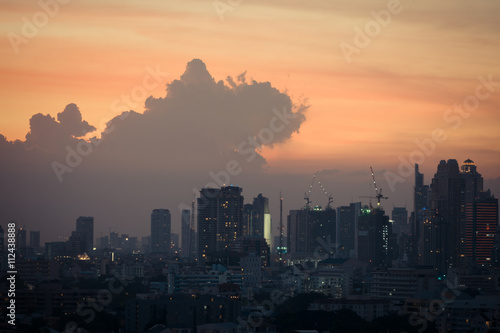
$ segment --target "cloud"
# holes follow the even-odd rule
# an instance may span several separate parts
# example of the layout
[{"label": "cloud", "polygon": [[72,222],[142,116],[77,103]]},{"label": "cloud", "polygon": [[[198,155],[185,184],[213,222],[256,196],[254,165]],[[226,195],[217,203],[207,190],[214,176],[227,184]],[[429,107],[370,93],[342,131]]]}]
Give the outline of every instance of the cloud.
[{"label": "cloud", "polygon": [[[167,95],[162,98],[150,97],[145,101],[145,113],[125,117],[121,115],[112,120],[102,137],[107,150],[105,158],[118,158],[124,163],[131,163],[137,159],[148,161],[149,165],[158,168],[174,170],[201,170],[223,168],[228,159],[236,159],[249,168],[260,168],[265,164],[265,160],[259,153],[259,147],[282,143],[289,139],[294,132],[298,132],[305,119],[305,113],[308,107],[304,101],[294,104],[288,95],[273,87],[271,83],[254,81],[247,83],[244,73],[238,76],[236,81],[229,77],[224,81],[216,81],[208,71],[205,64],[200,59],[194,59],[188,63],[185,71],[180,78],[167,84]],[[273,120],[286,111],[290,118]],[[130,156],[130,161],[123,160],[124,156]],[[252,158],[251,163],[243,161]]]},{"label": "cloud", "polygon": [[89,125],[87,121],[83,121],[80,111],[75,104],[68,104],[63,111],[57,114],[57,120],[49,115],[44,115],[40,113],[33,115],[30,121],[30,130],[27,134],[25,144],[27,149],[37,149],[49,153],[55,153],[67,144],[71,142],[76,138],[81,137],[88,133],[97,130],[94,126]]},{"label": "cloud", "polygon": [[[10,142],[0,135],[0,154],[5,162],[0,165],[0,180],[3,190],[0,194],[0,202],[5,202],[5,209],[0,210],[0,220],[21,219],[32,229],[41,229],[48,239],[68,235],[74,228],[74,220],[82,214],[96,217],[96,230],[107,230],[107,226],[115,226],[116,230],[141,235],[145,234],[144,224],[153,208],[169,208],[175,215],[179,203],[191,203],[194,188],[200,188],[211,182],[225,170],[229,161],[237,161],[242,174],[227,181],[237,183],[239,178],[257,185],[264,175],[263,168],[266,162],[259,150],[264,146],[270,147],[286,142],[303,125],[308,107],[306,101],[292,101],[288,94],[273,87],[271,83],[248,80],[244,72],[233,79],[229,77],[224,81],[213,78],[203,61],[195,59],[187,64],[185,72],[166,86],[166,95],[160,98],[150,97],[145,100],[145,113],[127,110],[109,121],[99,140],[88,141],[82,138],[96,129],[84,119],[76,104],[69,104],[55,118],[50,115],[34,114],[30,120],[30,128],[25,141]],[[54,165],[58,166],[60,182],[54,171]]]}]

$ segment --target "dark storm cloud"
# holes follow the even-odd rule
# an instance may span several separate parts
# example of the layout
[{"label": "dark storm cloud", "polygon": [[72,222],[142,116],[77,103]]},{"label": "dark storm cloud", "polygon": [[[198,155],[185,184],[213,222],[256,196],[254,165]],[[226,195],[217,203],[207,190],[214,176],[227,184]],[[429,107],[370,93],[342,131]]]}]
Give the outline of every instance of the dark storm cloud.
[{"label": "dark storm cloud", "polygon": [[0,153],[3,161],[0,165],[0,183],[3,189],[0,199],[5,204],[0,213],[0,220],[4,223],[11,219],[23,219],[30,229],[42,229],[42,238],[53,239],[58,235],[68,235],[73,228],[75,219],[82,214],[96,217],[96,232],[111,226],[118,231],[141,235],[148,234],[148,218],[152,208],[169,208],[175,216],[179,202],[191,203],[194,187],[200,188],[213,179],[209,176],[225,169],[228,162],[237,160],[242,179],[253,182],[263,176],[261,171],[266,160],[259,154],[261,146],[272,146],[287,141],[294,132],[298,132],[305,119],[305,113],[308,108],[305,102],[293,102],[287,94],[276,89],[268,82],[259,82],[247,79],[245,73],[219,82],[213,78],[202,61],[195,59],[188,63],[183,76],[167,84],[166,96],[159,98],[149,97],[145,103],[146,110],[143,114],[126,110],[109,122],[100,140],[85,141],[81,137],[96,129],[83,119],[76,104],[70,104],[55,118],[49,115],[35,114],[30,121],[30,129],[25,141],[9,142],[0,136]]}]

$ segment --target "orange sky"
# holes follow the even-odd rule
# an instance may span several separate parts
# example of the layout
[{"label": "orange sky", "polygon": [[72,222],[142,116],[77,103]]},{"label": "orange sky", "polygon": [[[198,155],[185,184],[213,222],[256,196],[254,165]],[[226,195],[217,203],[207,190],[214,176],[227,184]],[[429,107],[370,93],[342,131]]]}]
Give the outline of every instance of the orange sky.
[{"label": "orange sky", "polygon": [[[307,98],[311,106],[301,130],[287,143],[263,150],[271,171],[308,172],[329,168],[348,169],[353,165],[397,170],[400,156],[406,157],[417,149],[415,140],[429,139],[434,128],[443,128],[448,136],[424,162],[432,172],[440,159],[456,158],[461,161],[469,157],[481,165],[480,170],[486,178],[500,177],[500,130],[500,83],[468,118],[461,117],[461,124],[454,129],[443,118],[445,111],[474,93],[481,75],[500,82],[500,24],[498,20],[500,2],[488,0],[400,1],[399,13],[391,14],[390,22],[371,37],[370,45],[359,49],[348,64],[339,45],[343,42],[355,46],[355,27],[363,29],[373,21],[371,11],[386,10],[390,1],[258,0],[243,0],[220,18],[213,3],[229,3],[225,0],[154,1],[150,0],[64,1],[32,37],[26,38],[16,53],[9,36],[23,37],[24,18],[32,23],[34,17],[45,17],[38,1],[22,3],[16,0],[3,0],[0,16],[0,28],[4,37],[0,41],[0,92],[0,131],[8,140],[23,139],[29,129],[29,118],[36,113],[56,115],[69,103],[76,103],[89,123],[101,129],[105,120],[115,117],[111,104],[118,98],[142,83],[147,67],[160,69],[170,75],[158,87],[147,92],[156,97],[164,96],[164,85],[182,74],[188,61],[194,58],[201,58],[217,81],[247,71],[247,77],[269,82],[278,89],[288,91],[294,100]],[[136,111],[143,112],[142,101]]]}]

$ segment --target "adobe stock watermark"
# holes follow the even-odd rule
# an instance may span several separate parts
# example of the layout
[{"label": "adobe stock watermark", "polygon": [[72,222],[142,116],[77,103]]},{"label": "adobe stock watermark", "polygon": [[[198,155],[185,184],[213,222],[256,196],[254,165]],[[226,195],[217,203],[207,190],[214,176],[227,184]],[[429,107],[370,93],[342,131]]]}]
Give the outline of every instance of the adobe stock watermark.
[{"label": "adobe stock watermark", "polygon": [[60,5],[68,4],[71,0],[39,0],[38,3],[40,10],[35,12],[30,18],[23,16],[21,20],[23,24],[21,28],[21,35],[12,31],[8,32],[7,37],[9,40],[15,54],[20,52],[19,46],[23,44],[27,44],[31,40],[37,36],[40,30],[48,24],[60,11]]},{"label": "adobe stock watermark", "polygon": [[[128,94],[123,94],[112,102],[110,107],[115,115],[138,106],[140,102],[142,102],[147,98],[148,92],[157,88],[169,74],[166,72],[162,72],[157,64],[156,68],[146,67],[147,74],[143,77],[141,85],[134,86]],[[67,173],[71,173],[82,163],[84,158],[90,155],[94,151],[94,146],[98,146],[102,141],[99,139],[93,138],[88,141],[81,138],[74,148],[68,145],[65,148],[67,152],[63,163],[54,160],[51,165],[54,172],[59,182],[63,182],[63,175]],[[113,118],[103,118],[99,123],[99,128],[102,128],[104,134],[109,134],[115,130],[114,124],[107,128],[107,123]],[[125,112],[119,117],[120,121],[124,119],[130,114]],[[82,135],[86,134],[84,131]]]},{"label": "adobe stock watermark", "polygon": [[[243,156],[248,156],[245,160],[249,163],[253,161],[257,155],[256,149],[260,148],[263,145],[269,144],[273,142],[276,134],[283,131],[290,123],[291,120],[297,118],[297,113],[290,112],[285,106],[281,111],[275,108],[272,111],[274,115],[270,120],[267,127],[262,128],[255,137],[251,135],[237,146],[238,153]],[[243,166],[236,160],[232,159],[227,162],[224,170],[221,170],[217,172],[210,171],[208,174],[213,181],[207,182],[203,188],[218,188],[230,183],[231,177],[239,175],[243,170]],[[180,213],[183,210],[190,210],[192,206],[182,203],[178,206]],[[195,196],[199,194],[200,190],[193,188],[193,192]],[[204,204],[208,204],[208,200],[204,203]]]},{"label": "adobe stock watermark", "polygon": [[[427,328],[429,322],[433,322],[446,310],[446,306],[454,302],[461,293],[458,282],[458,277],[455,277],[454,282],[446,281],[446,286],[440,293],[440,298],[432,299],[427,306],[421,305],[418,310],[418,312],[411,312],[409,319],[409,324],[412,326],[420,326],[417,331],[420,333],[424,332]],[[398,313],[399,315],[408,314],[406,306],[399,308]],[[404,331],[400,333],[409,333]]]},{"label": "adobe stock watermark", "polygon": [[488,99],[495,91],[495,87],[500,86],[500,81],[497,82],[493,81],[492,74],[489,74],[487,78],[481,76],[477,77],[479,82],[476,87],[473,95],[467,95],[461,103],[455,104],[444,112],[443,117],[444,123],[451,125],[447,128],[436,128],[432,130],[429,137],[422,140],[415,140],[417,147],[406,158],[401,155],[397,156],[400,162],[398,166],[397,174],[390,171],[385,171],[384,177],[392,192],[395,192],[395,185],[400,182],[403,182],[414,173],[414,164],[422,164],[428,156],[432,155],[436,149],[436,145],[446,142],[448,138],[446,131],[450,129],[457,130],[462,124],[464,119],[468,118],[480,107],[480,102]]},{"label": "adobe stock watermark", "polygon": [[227,11],[231,12],[240,5],[243,1],[244,0],[216,0],[212,3],[214,7],[214,8],[220,19],[222,22],[224,19],[224,15]]},{"label": "adobe stock watermark", "polygon": [[[401,13],[404,8],[400,0],[388,0],[386,8],[378,11],[373,10],[369,12],[373,19],[365,23],[363,29],[357,26],[354,27],[355,34],[353,38],[353,45],[343,41],[339,44],[339,46],[348,65],[352,62],[352,55],[361,53],[363,49],[369,46],[374,38],[381,34],[382,28],[386,28],[391,22],[393,16]],[[413,0],[406,0],[410,2]]]},{"label": "adobe stock watermark", "polygon": [[[100,289],[97,294],[95,299],[85,300],[85,302],[79,302],[77,306],[76,313],[81,317],[85,317],[84,322],[89,325],[96,317],[96,312],[102,312],[110,305],[113,299],[113,295],[119,295],[129,283],[124,277],[120,276],[114,269],[111,274],[115,277],[109,279],[108,284],[106,289]],[[88,332],[83,329],[75,322],[72,321],[65,324],[65,333]]]}]

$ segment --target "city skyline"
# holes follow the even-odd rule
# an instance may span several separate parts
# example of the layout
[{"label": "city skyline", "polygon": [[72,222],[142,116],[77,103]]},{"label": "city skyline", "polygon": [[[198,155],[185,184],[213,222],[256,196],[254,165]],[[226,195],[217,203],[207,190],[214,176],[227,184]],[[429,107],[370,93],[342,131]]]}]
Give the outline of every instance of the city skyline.
[{"label": "city skyline", "polygon": [[0,299],[0,332],[46,332],[197,333],[384,332],[488,332],[500,328],[500,130],[500,1],[482,0],[306,0],[85,0],[3,0],[0,15],[0,178]]},{"label": "city skyline", "polygon": [[[335,206],[348,205],[360,196],[373,195],[369,167],[373,167],[388,206],[412,206],[412,163],[419,163],[422,172],[430,176],[441,159],[475,160],[487,186],[495,194],[500,193],[498,117],[500,71],[496,59],[499,52],[498,21],[494,15],[500,5],[494,2],[445,1],[437,5],[428,1],[410,2],[391,7],[387,1],[325,3],[321,1],[291,2],[236,1],[221,11],[210,1],[195,1],[188,3],[113,1],[97,8],[95,2],[54,2],[22,4],[8,0],[2,13],[4,38],[0,44],[5,60],[0,66],[3,75],[0,122],[0,155],[5,163],[0,165],[1,200],[6,206],[0,212],[2,223],[15,219],[33,229],[46,229],[41,235],[43,242],[49,234],[68,235],[75,216],[95,216],[100,234],[110,228],[133,234],[140,234],[149,220],[148,211],[161,206],[171,210],[174,231],[180,233],[181,210],[191,206],[192,196],[208,183],[240,185],[251,198],[261,193],[270,199],[271,216],[276,220],[280,191],[284,196],[284,211],[300,207],[314,173],[333,198]],[[327,206],[328,198],[316,187],[311,196],[312,203]],[[223,175],[232,159],[238,162],[229,178]],[[92,19],[93,27],[88,29],[87,19]],[[22,98],[29,90],[31,98]]]}]

